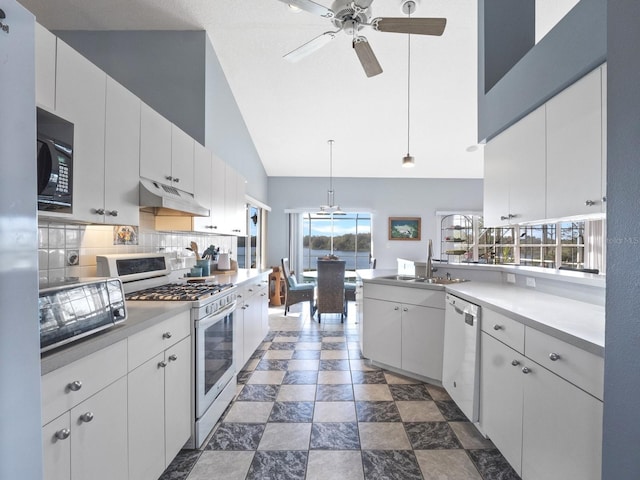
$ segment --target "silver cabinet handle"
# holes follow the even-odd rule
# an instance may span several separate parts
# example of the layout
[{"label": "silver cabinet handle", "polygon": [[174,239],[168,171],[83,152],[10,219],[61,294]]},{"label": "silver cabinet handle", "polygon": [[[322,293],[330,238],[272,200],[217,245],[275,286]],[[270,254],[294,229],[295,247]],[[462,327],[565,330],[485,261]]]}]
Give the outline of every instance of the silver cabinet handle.
[{"label": "silver cabinet handle", "polygon": [[520,361],[514,359],[511,363],[512,366],[516,366],[520,365]]},{"label": "silver cabinet handle", "polygon": [[80,416],[80,420],[83,422],[87,423],[92,421],[94,418],[94,414],[91,412],[86,412]]},{"label": "silver cabinet handle", "polygon": [[507,216],[502,216],[501,215],[500,220],[507,220],[510,218]]},{"label": "silver cabinet handle", "polygon": [[83,384],[82,383],[82,382],[78,380],[72,382],[67,385],[67,390],[70,391],[77,391],[81,389]]},{"label": "silver cabinet handle", "polygon": [[171,332],[165,332],[164,334],[163,332],[162,338],[165,339],[170,339],[172,336]]},{"label": "silver cabinet handle", "polygon": [[94,213],[98,215],[104,215],[105,213],[105,209],[103,208],[99,208],[97,209],[93,209],[93,213]]},{"label": "silver cabinet handle", "polygon": [[527,374],[531,372],[531,370],[527,367],[523,367],[522,369],[522,373],[525,374]]},{"label": "silver cabinet handle", "polygon": [[165,176],[165,179],[171,181],[173,181],[173,177],[171,176]]},{"label": "silver cabinet handle", "polygon": [[167,365],[167,363],[163,361],[162,361],[158,363],[158,368],[165,368]]},{"label": "silver cabinet handle", "polygon": [[394,311],[398,311],[399,309],[398,305],[397,307],[396,305],[394,308]]},{"label": "silver cabinet handle", "polygon": [[408,310],[407,306],[406,308],[405,306],[403,309],[404,312],[407,312]]},{"label": "silver cabinet handle", "polygon": [[59,440],[63,440],[67,439],[70,435],[70,433],[71,433],[69,429],[65,428],[66,429],[57,430],[59,431],[55,432],[54,437]]},{"label": "silver cabinet handle", "polygon": [[178,358],[176,354],[173,354],[168,357],[169,362],[170,361],[176,361]]},{"label": "silver cabinet handle", "polygon": [[597,203],[595,201],[591,200],[586,200],[585,202],[585,206],[593,206]]},{"label": "silver cabinet handle", "polygon": [[562,357],[559,354],[555,353],[551,353],[550,352],[549,357],[551,361],[556,361],[560,359]]},{"label": "silver cabinet handle", "polygon": [[106,215],[110,215],[116,217],[118,216],[118,212],[117,210],[113,210],[109,211],[107,209],[106,214]]},{"label": "silver cabinet handle", "polygon": [[249,293],[250,292],[253,292],[253,289],[252,288],[248,288]]},{"label": "silver cabinet handle", "polygon": [[178,178],[174,178],[173,181],[177,183],[179,183],[180,179]]},{"label": "silver cabinet handle", "polygon": [[502,329],[504,328],[500,325],[496,324],[493,327],[493,329],[497,331]]}]

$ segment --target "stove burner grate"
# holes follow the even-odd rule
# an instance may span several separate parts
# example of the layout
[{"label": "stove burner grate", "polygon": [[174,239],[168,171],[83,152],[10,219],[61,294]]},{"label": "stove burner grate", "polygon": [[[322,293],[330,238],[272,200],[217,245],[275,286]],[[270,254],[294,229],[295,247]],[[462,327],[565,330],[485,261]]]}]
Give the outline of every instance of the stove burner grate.
[{"label": "stove burner grate", "polygon": [[192,283],[186,284],[173,283],[164,285],[153,287],[138,291],[129,293],[125,297],[126,300],[176,301],[192,301],[203,300],[216,294],[233,286],[232,284],[196,284]]}]

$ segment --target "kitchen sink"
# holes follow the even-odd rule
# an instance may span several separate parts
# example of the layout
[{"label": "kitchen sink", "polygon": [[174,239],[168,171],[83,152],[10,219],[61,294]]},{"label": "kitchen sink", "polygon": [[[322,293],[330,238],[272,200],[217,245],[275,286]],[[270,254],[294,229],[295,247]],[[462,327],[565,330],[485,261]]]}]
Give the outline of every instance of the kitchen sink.
[{"label": "kitchen sink", "polygon": [[428,278],[416,276],[408,275],[392,275],[388,276],[380,277],[380,278],[384,279],[401,281],[411,283],[422,283],[444,285],[459,283],[468,281],[467,279],[457,278],[436,277]]},{"label": "kitchen sink", "polygon": [[412,281],[419,277],[417,277],[412,275],[391,275],[389,276],[380,277],[380,278],[392,280],[407,281]]}]

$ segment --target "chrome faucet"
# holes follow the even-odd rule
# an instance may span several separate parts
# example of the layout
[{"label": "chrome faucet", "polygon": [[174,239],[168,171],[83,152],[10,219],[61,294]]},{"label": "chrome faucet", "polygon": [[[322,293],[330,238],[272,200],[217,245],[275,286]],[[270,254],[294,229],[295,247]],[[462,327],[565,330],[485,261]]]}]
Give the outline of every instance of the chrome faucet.
[{"label": "chrome faucet", "polygon": [[426,278],[430,280],[433,276],[432,255],[433,255],[432,250],[432,241],[430,238],[428,241],[428,254],[426,266]]}]

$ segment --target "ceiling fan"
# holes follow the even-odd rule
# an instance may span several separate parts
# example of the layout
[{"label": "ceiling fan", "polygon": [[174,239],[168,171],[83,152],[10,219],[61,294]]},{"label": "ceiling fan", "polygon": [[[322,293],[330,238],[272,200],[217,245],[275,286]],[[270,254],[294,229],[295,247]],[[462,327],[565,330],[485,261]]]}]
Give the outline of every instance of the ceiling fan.
[{"label": "ceiling fan", "polygon": [[382,73],[382,69],[367,39],[358,32],[365,27],[370,27],[377,31],[386,32],[439,36],[443,34],[446,24],[446,18],[411,18],[410,14],[415,10],[416,1],[412,0],[401,0],[402,11],[409,17],[380,17],[371,19],[371,5],[374,0],[334,0],[330,9],[311,0],[278,0],[293,7],[331,20],[337,30],[325,32],[285,55],[285,59],[295,62],[316,51],[331,41],[341,31],[353,36],[352,45],[367,77],[371,77]]}]

